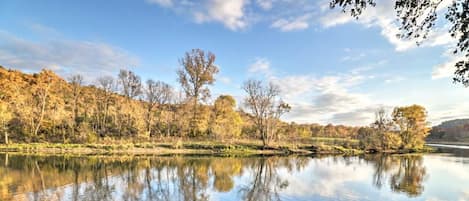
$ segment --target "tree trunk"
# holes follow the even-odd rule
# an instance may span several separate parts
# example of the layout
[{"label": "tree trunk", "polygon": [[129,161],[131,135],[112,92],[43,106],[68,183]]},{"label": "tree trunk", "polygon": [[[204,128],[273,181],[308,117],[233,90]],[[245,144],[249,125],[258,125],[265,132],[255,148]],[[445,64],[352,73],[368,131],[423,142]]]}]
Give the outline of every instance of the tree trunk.
[{"label": "tree trunk", "polygon": [[43,121],[44,113],[45,113],[46,101],[47,94],[45,95],[44,96],[42,100],[42,105],[40,114],[39,119],[36,126],[34,131],[34,135],[37,136],[39,130],[42,122]]},{"label": "tree trunk", "polygon": [[61,126],[61,129],[63,140],[64,145],[66,142],[66,133],[64,127],[65,126]]},{"label": "tree trunk", "polygon": [[266,147],[268,143],[267,140],[267,136],[266,131],[267,133],[266,129],[261,129],[261,136],[264,148],[265,147]]},{"label": "tree trunk", "polygon": [[151,125],[152,119],[151,121],[152,106],[148,106],[150,107],[147,110],[147,114],[146,119],[147,117],[146,125],[147,123],[146,127],[148,128],[146,128],[148,133],[149,138],[153,137],[152,136],[151,129]]},{"label": "tree trunk", "polygon": [[198,123],[196,119],[197,119],[197,112],[198,106],[197,108],[198,104],[197,101],[198,97],[196,96],[194,99],[193,116],[190,127],[192,128],[190,128],[191,132],[191,134],[194,138],[196,136],[195,131],[196,133],[196,129],[197,123]]},{"label": "tree trunk", "polygon": [[7,146],[9,143],[8,134],[6,130],[4,131],[5,143]]}]

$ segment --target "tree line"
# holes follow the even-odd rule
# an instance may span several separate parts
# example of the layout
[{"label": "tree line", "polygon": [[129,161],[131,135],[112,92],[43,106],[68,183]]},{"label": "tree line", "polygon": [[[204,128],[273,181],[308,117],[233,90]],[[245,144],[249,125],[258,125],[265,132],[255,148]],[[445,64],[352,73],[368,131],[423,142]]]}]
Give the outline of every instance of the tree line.
[{"label": "tree line", "polygon": [[[386,133],[388,128],[387,122],[380,122],[384,125],[363,128],[339,125],[297,124],[293,122],[289,123],[279,120],[283,115],[291,110],[291,105],[282,101],[279,86],[259,80],[246,80],[242,87],[246,94],[241,107],[237,107],[236,99],[229,95],[219,95],[212,104],[207,101],[211,95],[208,86],[215,84],[215,76],[219,70],[215,63],[216,56],[212,53],[198,49],[193,49],[185,54],[180,61],[180,69],[176,72],[181,91],[167,83],[152,79],[142,81],[140,76],[129,70],[121,69],[116,77],[108,76],[99,76],[93,84],[85,85],[83,76],[78,74],[63,79],[50,70],[44,69],[38,73],[26,74],[16,70],[7,69],[0,66],[0,131],[3,135],[2,139],[3,143],[16,142],[94,143],[108,139],[115,140],[154,141],[173,137],[222,140],[229,139],[260,139],[265,146],[271,141],[308,139],[312,137],[363,138],[363,134],[366,129],[375,132]],[[426,119],[411,120],[408,113],[400,113],[402,117],[395,121],[396,125],[403,125],[402,129],[413,128],[412,122],[419,124]],[[406,138],[402,138],[403,143],[407,143]],[[409,134],[415,136],[412,129]],[[386,139],[380,133],[381,139]]]},{"label": "tree line", "polygon": [[363,127],[358,130],[358,138],[362,149],[380,151],[404,149],[417,149],[422,148],[425,143],[425,139],[429,133],[429,126],[427,120],[426,122],[427,114],[425,108],[419,105],[410,105],[412,106],[398,107],[394,108],[391,115],[387,114],[386,110],[382,108],[378,109],[375,114],[375,122],[370,125],[370,127]]}]

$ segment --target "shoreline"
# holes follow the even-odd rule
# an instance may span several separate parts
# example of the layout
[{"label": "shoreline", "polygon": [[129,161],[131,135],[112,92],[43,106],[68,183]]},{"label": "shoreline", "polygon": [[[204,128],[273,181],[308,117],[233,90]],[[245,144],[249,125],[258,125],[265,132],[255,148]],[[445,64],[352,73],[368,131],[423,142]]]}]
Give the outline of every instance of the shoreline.
[{"label": "shoreline", "polygon": [[162,143],[138,143],[134,144],[130,143],[124,144],[72,144],[50,143],[11,144],[7,145],[4,144],[0,145],[0,153],[40,154],[59,154],[82,155],[154,155],[158,156],[169,155],[213,155],[237,156],[260,155],[275,155],[279,156],[300,155],[306,156],[311,155],[320,155],[324,154],[339,155],[380,154],[378,153],[391,154],[420,153],[426,153],[431,152],[432,148],[428,147],[421,150],[388,150],[380,152],[375,152],[371,153],[363,150],[351,148],[347,148],[337,145],[321,145],[307,144],[291,145],[293,144],[272,145],[265,147],[258,144],[237,144],[206,142],[198,142],[194,143],[184,143],[180,144]]},{"label": "shoreline", "polygon": [[299,147],[277,146],[272,146],[264,147],[256,145],[222,144],[194,143],[183,144],[176,148],[174,145],[163,143],[151,144],[153,143],[137,144],[68,144],[35,143],[31,144],[18,144],[0,145],[0,152],[7,153],[51,154],[64,154],[87,155],[116,155],[120,154],[125,155],[302,155],[325,154],[348,154],[361,152],[360,150],[343,148],[338,146],[303,146]]},{"label": "shoreline", "polygon": [[449,145],[465,146],[469,146],[469,142],[462,142],[446,141],[427,141],[425,142],[426,146],[428,144],[434,144]]}]

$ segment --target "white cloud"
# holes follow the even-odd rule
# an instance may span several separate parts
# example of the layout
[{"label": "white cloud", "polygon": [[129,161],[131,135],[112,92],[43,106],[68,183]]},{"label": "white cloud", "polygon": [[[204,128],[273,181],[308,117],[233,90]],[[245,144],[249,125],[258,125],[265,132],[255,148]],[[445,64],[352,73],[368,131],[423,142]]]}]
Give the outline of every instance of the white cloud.
[{"label": "white cloud", "polygon": [[229,77],[223,76],[219,76],[218,79],[219,81],[225,84],[231,84],[232,82],[232,81]]},{"label": "white cloud", "polygon": [[387,79],[385,79],[385,83],[389,84],[393,83],[397,83],[405,80],[405,78],[401,76],[394,76],[392,77],[391,77]]},{"label": "white cloud", "polygon": [[[270,81],[279,86],[281,90],[283,99],[287,102],[292,105],[292,109],[290,113],[286,115],[286,120],[304,123],[312,122],[321,123],[341,123],[351,125],[367,125],[371,121],[372,113],[370,108],[378,108],[377,104],[370,100],[367,94],[352,92],[349,90],[353,87],[360,84],[369,77],[357,74],[338,74],[340,75],[317,77],[310,75],[297,75],[281,77],[271,77]],[[361,112],[361,117],[357,119],[357,112]]]},{"label": "white cloud", "polygon": [[30,72],[36,72],[43,68],[48,68],[53,70],[64,76],[73,73],[80,73],[88,77],[94,77],[101,74],[109,74],[113,73],[120,68],[125,68],[132,67],[138,64],[139,60],[124,50],[104,43],[85,41],[78,41],[61,39],[40,41],[34,41],[21,38],[12,35],[4,31],[0,31],[0,64],[6,67],[24,70]]},{"label": "white cloud", "polygon": [[345,62],[348,61],[357,61],[362,59],[367,55],[364,53],[358,53],[360,54],[352,55],[347,55],[341,58],[341,61]]},{"label": "white cloud", "polygon": [[164,7],[169,7],[173,6],[173,0],[146,0],[146,2],[151,3],[157,4]]},{"label": "white cloud", "polygon": [[253,73],[266,73],[266,74],[270,72],[270,62],[268,59],[264,58],[256,58],[254,63],[249,66],[248,72]]},{"label": "white cloud", "polygon": [[336,124],[353,125],[369,125],[372,121],[374,116],[374,112],[381,106],[377,105],[375,106],[363,107],[363,106],[358,109],[352,111],[340,113],[335,113],[332,118]]},{"label": "white cloud", "polygon": [[445,78],[451,77],[455,71],[455,64],[459,61],[463,60],[464,58],[461,56],[456,56],[452,55],[450,56],[446,56],[448,57],[448,61],[445,62],[434,67],[432,73],[432,79],[436,79]]},{"label": "white cloud", "polygon": [[309,22],[308,22],[312,16],[311,14],[306,14],[299,17],[292,19],[289,20],[285,19],[279,19],[273,22],[271,26],[271,27],[280,29],[280,30],[285,32],[299,30],[307,29],[309,26]]},{"label": "white cloud", "polygon": [[329,13],[324,16],[320,18],[320,23],[326,28],[334,27],[340,25],[348,23],[353,22],[355,19],[350,16],[349,15],[342,12],[331,12],[327,10],[325,10]]},{"label": "white cloud", "polygon": [[268,10],[272,9],[273,5],[273,0],[256,0],[256,2],[259,6],[260,7],[264,10]]},{"label": "white cloud", "polygon": [[[444,103],[440,101],[438,103],[434,104],[430,104],[427,108],[429,112],[428,119],[432,125],[437,125],[442,122],[445,121],[455,119],[459,119],[468,118],[469,110],[469,102],[465,101],[468,98],[462,97],[461,100],[456,100],[457,104],[449,103]],[[466,92],[467,94],[467,90],[466,89],[463,93]]]},{"label": "white cloud", "polygon": [[[396,14],[394,9],[394,1],[378,1],[376,7],[367,8],[359,18],[358,20],[350,16],[350,13],[344,13],[337,9],[332,11],[328,10],[324,10],[325,15],[319,19],[324,28],[328,28],[349,23],[356,23],[364,25],[366,27],[381,27],[381,34],[394,46],[396,51],[405,51],[417,47],[416,40],[406,40],[398,38],[397,35],[400,33],[399,26],[396,20]],[[426,41],[421,45],[431,47],[435,46],[446,45],[454,42],[454,40],[446,30],[447,29],[434,29],[429,35]],[[439,9],[446,8],[445,6],[452,1],[446,0],[439,6]]]},{"label": "white cloud", "polygon": [[310,27],[312,17],[312,13],[317,13],[316,11],[320,9],[315,2],[307,0],[298,0],[294,1],[290,0],[202,0],[198,1],[192,0],[144,0],[150,4],[156,4],[162,7],[173,10],[176,13],[190,18],[195,22],[200,24],[205,23],[218,23],[222,24],[227,28],[233,31],[243,30],[255,23],[261,22],[265,22],[269,24],[273,27],[285,31],[302,30]]},{"label": "white cloud", "polygon": [[223,23],[226,27],[232,30],[237,30],[245,28],[247,26],[247,22],[245,18],[244,7],[247,3],[247,0],[210,0],[206,2],[205,10],[194,13],[195,18],[197,23],[209,22],[214,21]]},{"label": "white cloud", "polygon": [[329,158],[316,158],[311,160],[303,171],[290,173],[285,175],[293,175],[282,179],[289,180],[289,185],[281,191],[288,197],[299,198],[308,198],[320,196],[318,199],[331,200],[342,200],[345,196],[347,200],[358,200],[366,198],[360,191],[354,188],[350,188],[349,184],[366,184],[370,178],[373,170],[371,166],[361,164],[360,168],[357,168],[361,161],[356,158],[350,158],[347,160],[338,160],[338,158],[331,157]]},{"label": "white cloud", "polygon": [[246,15],[245,8],[248,3],[249,5],[249,0],[203,0],[199,1],[181,0],[146,0],[147,3],[152,4],[157,4],[162,7],[171,9],[179,14],[186,15],[190,16],[196,23],[205,23],[216,22],[222,24],[229,29],[235,31],[245,29],[248,25],[248,19]]},{"label": "white cloud", "polygon": [[279,87],[281,92],[281,98],[292,106],[292,110],[284,116],[284,120],[302,123],[318,123],[325,124],[329,123],[351,125],[368,125],[374,117],[375,110],[384,104],[387,105],[390,103],[371,98],[371,94],[355,91],[369,81],[376,78],[371,71],[375,68],[386,63],[383,59],[369,65],[352,69],[348,72],[322,76],[310,74],[296,75],[283,75],[275,71],[267,58],[257,58],[255,62],[249,67],[248,72],[252,73],[257,72],[263,73],[263,78]]},{"label": "white cloud", "polygon": [[324,92],[314,98],[313,102],[316,109],[319,113],[325,112],[326,113],[332,113],[344,111],[348,108],[357,108],[362,107],[363,103],[367,102],[366,98],[363,95],[351,93],[343,91],[342,92]]},{"label": "white cloud", "polygon": [[316,80],[313,76],[305,75],[296,75],[294,76],[287,76],[279,78],[277,77],[273,77],[269,80],[278,86],[282,92],[282,94],[286,100],[292,100],[299,96],[303,94],[308,93],[315,89],[316,81]]}]

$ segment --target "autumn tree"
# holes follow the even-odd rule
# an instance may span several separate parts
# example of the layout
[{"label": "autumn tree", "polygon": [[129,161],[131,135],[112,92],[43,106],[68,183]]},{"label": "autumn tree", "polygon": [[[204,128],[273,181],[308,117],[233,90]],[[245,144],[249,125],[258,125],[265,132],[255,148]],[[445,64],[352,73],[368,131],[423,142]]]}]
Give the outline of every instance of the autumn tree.
[{"label": "autumn tree", "polygon": [[[251,114],[246,113],[241,109],[235,111],[236,103],[233,97],[226,95],[221,96],[212,104],[196,104],[196,112],[197,122],[193,121],[194,117],[194,107],[193,100],[202,101],[207,93],[201,93],[207,89],[209,81],[206,81],[195,90],[200,92],[198,98],[191,97],[192,92],[190,87],[174,93],[169,85],[156,81],[148,81],[139,93],[139,77],[132,72],[123,69],[117,77],[109,76],[99,77],[93,85],[85,86],[81,76],[71,76],[67,82],[52,72],[45,70],[39,73],[29,74],[0,67],[0,102],[6,106],[2,114],[11,114],[12,120],[2,120],[0,133],[3,141],[6,130],[8,141],[26,142],[35,141],[56,142],[95,143],[98,139],[104,141],[126,138],[126,140],[141,140],[134,134],[149,133],[153,136],[157,134],[168,136],[194,137],[194,129],[198,137],[204,133],[220,138],[237,137],[242,133],[244,137],[260,137],[266,145],[270,140],[279,139],[283,136],[301,136],[306,138],[310,136],[324,136],[324,130],[331,129],[331,136],[353,136],[355,131],[352,127],[336,126],[331,125],[327,127],[317,124],[288,124],[280,120],[281,116],[290,110],[290,106],[280,100],[278,87],[271,84],[267,85],[253,81],[245,87],[248,93],[245,102]],[[185,77],[188,85],[192,75],[198,74],[189,69]],[[37,130],[37,136],[33,135]]]},{"label": "autumn tree", "polygon": [[256,128],[261,137],[264,146],[267,145],[272,133],[270,129],[274,129],[271,124],[273,120],[277,120],[279,116],[290,109],[288,105],[282,102],[283,103],[278,104],[278,100],[280,92],[280,89],[275,85],[271,83],[267,85],[263,84],[262,81],[254,80],[249,80],[244,83],[243,88],[247,95],[244,101],[245,106],[250,110],[252,115],[253,115]]},{"label": "autumn tree", "polygon": [[284,100],[278,100],[280,101],[277,101],[271,106],[274,107],[270,109],[272,110],[271,118],[268,119],[268,131],[270,131],[270,136],[275,137],[276,140],[279,140],[279,132],[277,132],[278,128],[278,123],[279,125],[281,116],[291,111],[291,106],[283,101]]},{"label": "autumn tree", "polygon": [[212,85],[215,81],[214,75],[218,73],[218,68],[215,64],[215,55],[210,52],[205,52],[199,49],[194,49],[190,52],[186,52],[185,56],[180,61],[182,68],[177,71],[179,81],[187,97],[191,99],[193,104],[193,111],[191,123],[191,132],[193,136],[198,128],[199,120],[199,109],[198,105],[200,100],[204,100],[210,96],[210,91],[207,85]]},{"label": "autumn tree", "polygon": [[220,95],[216,100],[214,104],[212,121],[212,132],[217,138],[221,138],[225,136],[236,137],[240,136],[241,132],[242,121],[241,117],[238,112],[235,111],[236,103],[235,99],[231,96],[227,95]]},{"label": "autumn tree", "polygon": [[[400,25],[399,30],[402,32],[396,36],[402,39],[415,39],[418,45],[429,36],[430,31],[436,29],[439,11],[444,0],[395,0],[395,5],[396,15]],[[447,21],[447,26],[442,27],[448,30],[452,37],[456,39],[457,43],[453,53],[460,58],[455,64],[454,81],[462,84],[467,87],[469,86],[469,2],[466,0],[452,0],[451,4],[444,15]],[[330,0],[330,8],[340,7],[344,12],[348,12],[354,17],[359,17],[366,8],[376,6],[377,0]]]},{"label": "autumn tree", "polygon": [[37,78],[34,81],[34,83],[31,88],[32,92],[31,103],[33,108],[34,114],[32,117],[31,126],[32,124],[32,133],[36,138],[41,127],[49,105],[48,104],[49,102],[51,86],[55,83],[54,77],[55,75],[52,71],[44,69],[38,74],[36,74]]},{"label": "autumn tree", "polygon": [[361,149],[366,150],[376,149],[376,144],[379,144],[378,138],[376,136],[375,138],[376,131],[374,128],[368,127],[362,127],[360,128],[359,128],[357,137],[359,141],[359,146],[360,144]]},{"label": "autumn tree", "polygon": [[401,107],[396,107],[393,112],[392,117],[393,115],[393,120],[395,124],[399,126],[399,133],[401,137],[404,148],[419,148],[423,146],[425,142],[425,138],[428,134],[429,130],[427,123],[427,113],[424,107],[417,105],[413,105],[409,106]]},{"label": "autumn tree", "polygon": [[78,110],[79,106],[79,101],[82,94],[83,75],[82,77],[82,75],[76,74],[77,75],[73,75],[69,78],[69,82],[71,86],[71,93],[72,105],[71,109],[72,113],[72,119],[71,124],[72,122],[71,130],[73,136],[76,129],[77,129],[79,112]]}]

